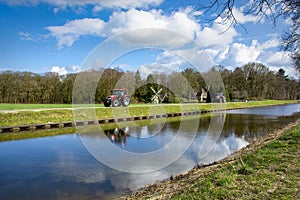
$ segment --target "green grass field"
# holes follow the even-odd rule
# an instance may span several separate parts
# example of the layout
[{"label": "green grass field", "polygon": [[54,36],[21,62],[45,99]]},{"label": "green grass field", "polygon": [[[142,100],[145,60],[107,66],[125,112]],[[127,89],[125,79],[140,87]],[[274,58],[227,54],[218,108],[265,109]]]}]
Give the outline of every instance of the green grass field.
[{"label": "green grass field", "polygon": [[[73,105],[71,104],[5,104],[1,104],[0,102],[0,110],[7,110],[9,111],[14,110],[18,110],[39,109],[53,109],[57,108],[59,109],[68,108],[68,109],[73,107]],[[288,101],[290,100],[284,101],[271,100],[268,100],[264,101],[253,101],[247,102],[247,105],[253,105],[251,104],[258,105],[262,105],[267,104],[267,105],[275,103],[276,104],[281,102],[283,103],[296,102],[294,101]],[[103,104],[80,104],[74,106],[79,107],[96,107],[96,108],[100,107],[104,107]],[[243,106],[246,102],[229,102],[225,105],[229,107],[232,106],[239,106],[239,105]],[[153,106],[153,104],[130,104],[129,108],[130,107],[144,107]],[[166,107],[170,106],[189,105],[194,105],[194,103],[191,104],[161,104],[159,105],[164,105]],[[195,103],[197,106],[198,104],[200,108],[206,109],[205,108],[212,104],[200,103],[202,104]],[[216,104],[219,105],[221,104]]]},{"label": "green grass field", "polygon": [[[35,109],[46,109],[63,108],[72,108],[72,104],[0,104],[0,110],[12,110]],[[87,105],[79,105],[83,107],[85,106],[102,107],[104,106],[101,104],[89,104]]]},{"label": "green grass field", "polygon": [[[96,109],[94,110],[86,107],[92,107],[95,105],[84,105],[85,109],[81,104],[76,106],[83,107],[73,113],[71,109],[65,110],[60,108],[72,108],[72,105],[56,104],[27,104],[9,104],[10,108],[4,106],[8,104],[0,104],[4,110],[33,109],[36,109],[47,108],[52,110],[44,110],[38,111],[30,110],[7,113],[3,112],[0,112],[0,127],[9,126],[55,122],[62,122],[78,120],[95,120],[95,114],[97,119],[114,118],[133,116],[147,116],[157,114],[173,113],[194,111],[201,110],[208,110],[230,108],[246,108],[260,106],[266,106],[293,103],[297,103],[297,101],[285,101],[268,100],[264,101],[242,102],[231,102],[223,104],[212,103],[208,104],[200,104],[196,103],[188,104],[160,104],[156,105],[150,104],[134,104],[127,107],[106,108],[99,104],[96,104]],[[88,110],[93,112],[85,112]],[[74,114],[77,116],[74,119]]]}]

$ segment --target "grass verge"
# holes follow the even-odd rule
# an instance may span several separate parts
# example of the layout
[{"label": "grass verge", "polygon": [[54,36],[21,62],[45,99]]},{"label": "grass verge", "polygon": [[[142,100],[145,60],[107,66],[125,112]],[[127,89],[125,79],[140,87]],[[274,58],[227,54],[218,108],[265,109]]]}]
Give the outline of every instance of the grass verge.
[{"label": "grass verge", "polygon": [[[50,109],[61,108],[59,109],[68,108],[72,108],[73,105],[71,104],[13,104],[3,103],[1,104],[0,105],[0,110],[19,110],[36,109]],[[103,105],[101,104],[97,104],[93,105],[89,104],[83,104],[79,106],[85,107],[86,106],[99,107],[103,107]]]},{"label": "grass verge", "polygon": [[234,163],[228,164],[223,167],[209,176],[193,183],[188,189],[180,194],[174,196],[172,199],[255,199],[300,199],[300,181],[300,125],[292,130],[286,133],[276,140],[266,145],[254,153],[244,156]]},{"label": "grass verge", "polygon": [[[146,116],[156,114],[174,113],[181,112],[185,112],[201,110],[223,109],[226,108],[245,108],[261,106],[267,106],[284,104],[293,103],[297,103],[297,101],[288,101],[266,100],[267,101],[243,102],[231,102],[223,104],[214,104],[216,103],[208,104],[164,104],[154,105],[150,104],[136,105],[131,105],[127,108],[122,107],[112,108],[108,108],[102,107],[94,109],[97,119],[112,118],[124,117],[133,116]],[[0,113],[0,127],[21,125],[34,124],[38,124],[52,122],[59,122],[74,121],[74,117],[71,110],[61,110],[57,110],[27,111],[7,113]],[[90,120],[94,120],[95,115],[86,116],[86,113],[83,108],[81,113],[80,109],[76,112],[76,116],[81,119]]]},{"label": "grass verge", "polygon": [[300,141],[300,121],[291,125],[275,133],[262,138],[252,144],[229,157],[210,166],[202,168],[196,168],[184,175],[180,175],[168,181],[165,181],[155,185],[149,186],[133,194],[129,197],[125,197],[124,199],[221,199],[299,199],[300,197]]}]

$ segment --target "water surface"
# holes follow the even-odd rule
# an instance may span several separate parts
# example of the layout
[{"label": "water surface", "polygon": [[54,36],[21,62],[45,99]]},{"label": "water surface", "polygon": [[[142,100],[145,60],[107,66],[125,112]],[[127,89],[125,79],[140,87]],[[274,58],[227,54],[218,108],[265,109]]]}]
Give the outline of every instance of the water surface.
[{"label": "water surface", "polygon": [[[282,128],[287,124],[300,119],[300,104],[259,108],[235,110],[214,114],[210,116],[189,119],[182,122],[157,123],[146,126],[136,126],[110,130],[103,133],[94,133],[82,135],[74,134],[6,142],[0,142],[0,199],[110,199],[116,196],[128,193],[138,188],[167,178],[174,175],[186,172],[198,164],[211,162],[222,159],[260,137],[275,129]],[[82,141],[83,138],[87,140],[96,141],[100,146],[105,140],[126,151],[137,153],[145,153],[159,150],[172,141],[180,128],[179,138],[183,142],[192,138],[194,142],[181,157],[169,166],[149,173],[138,174],[121,172],[106,166],[93,157],[85,147]],[[224,124],[221,135],[208,131],[212,121],[216,123]],[[112,158],[118,158],[117,163],[121,165],[128,159],[108,153],[113,152],[109,149],[101,149]],[[197,128],[195,138],[190,126],[197,124]]]}]

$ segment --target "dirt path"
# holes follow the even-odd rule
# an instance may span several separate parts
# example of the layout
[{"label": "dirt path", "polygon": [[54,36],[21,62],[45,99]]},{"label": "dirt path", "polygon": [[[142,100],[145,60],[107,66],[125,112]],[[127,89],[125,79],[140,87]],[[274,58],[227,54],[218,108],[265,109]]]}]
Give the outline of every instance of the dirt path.
[{"label": "dirt path", "polygon": [[239,159],[243,156],[253,152],[276,139],[285,132],[300,124],[300,119],[297,122],[290,124],[282,129],[269,134],[266,136],[259,139],[224,159],[206,166],[199,166],[196,168],[194,168],[185,174],[179,175],[175,177],[171,177],[170,180],[166,180],[153,185],[150,185],[135,192],[129,196],[119,198],[121,199],[149,199],[153,200],[158,199],[170,199],[173,195],[178,194],[190,187],[191,183],[193,183],[200,179],[208,176],[212,173],[219,169],[225,164],[231,163]]}]

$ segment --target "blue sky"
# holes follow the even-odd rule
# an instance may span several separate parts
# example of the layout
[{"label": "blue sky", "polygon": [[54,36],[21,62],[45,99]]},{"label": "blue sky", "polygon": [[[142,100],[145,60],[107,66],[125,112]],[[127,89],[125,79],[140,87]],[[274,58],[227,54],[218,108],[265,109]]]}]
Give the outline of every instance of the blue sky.
[{"label": "blue sky", "polygon": [[[286,30],[286,23],[283,19],[278,20],[276,27],[268,20],[257,16],[245,16],[242,11],[248,1],[240,1],[240,7],[235,7],[234,11],[238,21],[245,27],[247,31],[241,26],[232,27],[228,29],[228,25],[219,23],[223,20],[219,17],[213,21],[206,20],[212,18],[212,13],[204,14],[197,8],[199,1],[195,0],[178,1],[172,0],[126,0],[89,0],[85,1],[73,0],[0,0],[0,24],[1,28],[0,63],[0,71],[8,70],[19,71],[29,71],[37,73],[43,73],[51,71],[63,74],[76,72],[82,68],[82,64],[94,48],[105,40],[127,31],[148,28],[166,29],[177,32],[197,43],[216,64],[220,64],[230,69],[241,66],[250,62],[261,62],[275,71],[282,67],[290,74],[294,73],[288,53],[280,50],[279,47],[281,34]],[[124,68],[125,71],[138,69],[146,74],[152,71],[179,70],[186,63],[176,52],[188,60],[199,60],[198,52],[179,48],[184,42],[167,35],[153,34],[147,36],[147,42],[168,45],[167,51],[148,49],[142,49],[133,51],[105,64],[111,63],[111,67]],[[138,38],[134,42],[145,43],[145,38]]]}]

